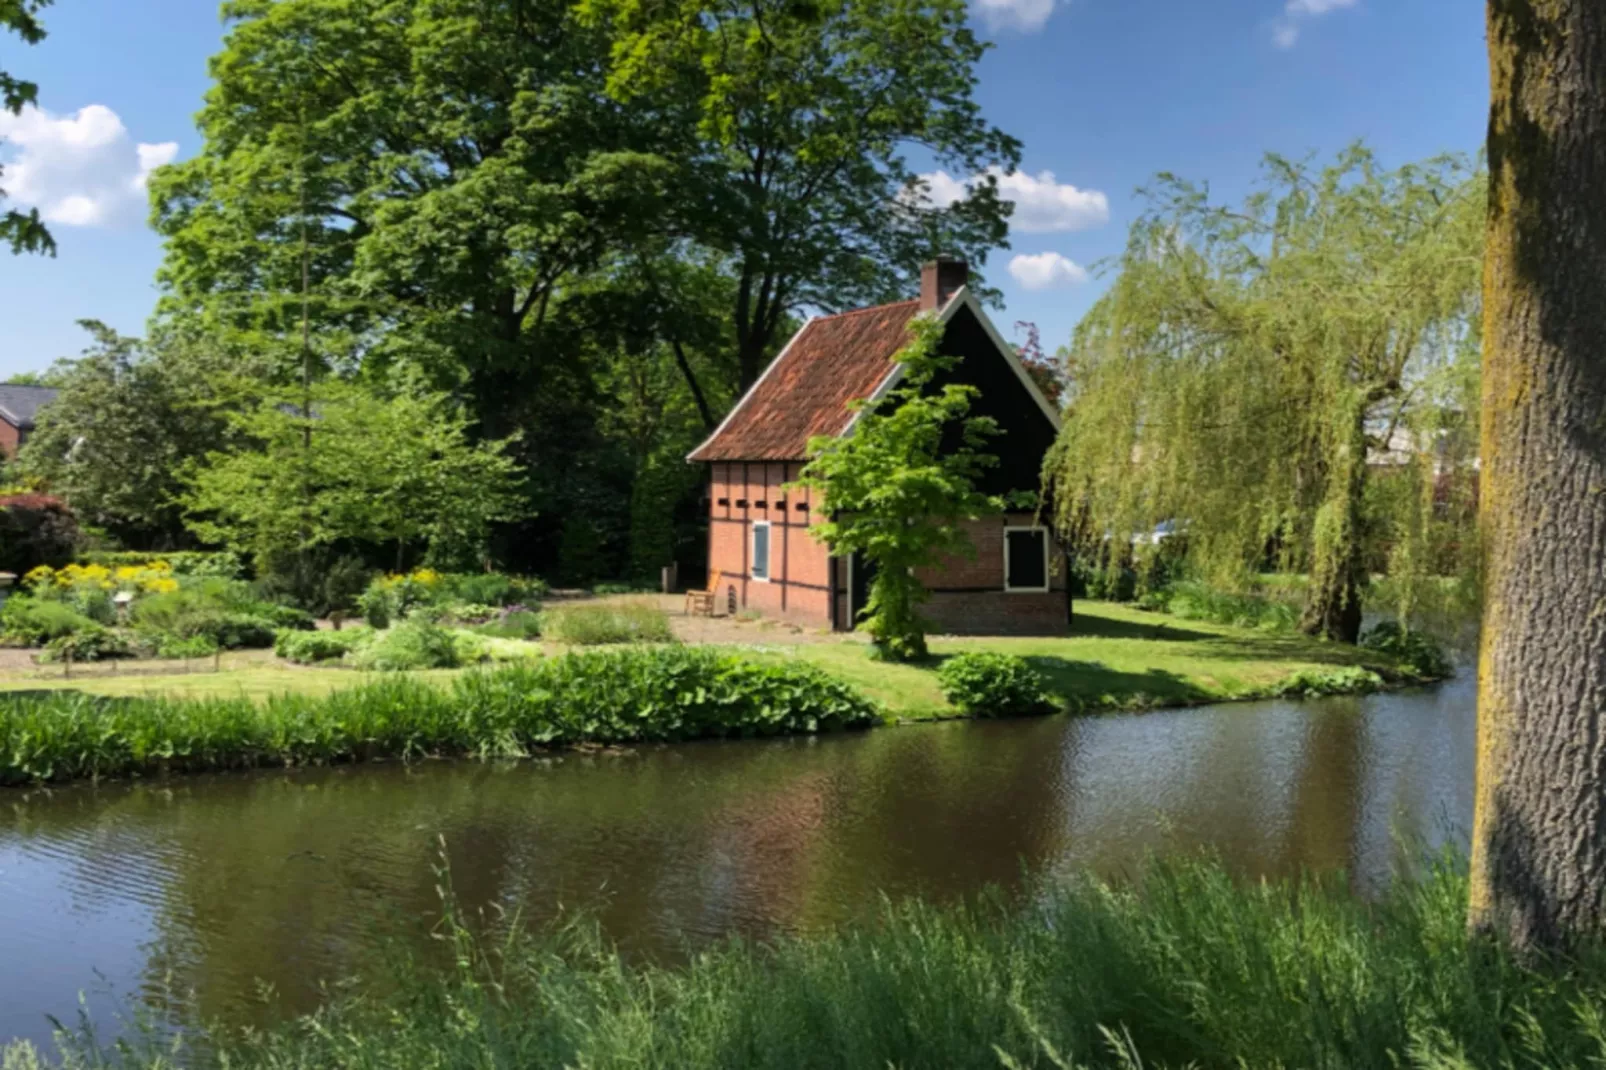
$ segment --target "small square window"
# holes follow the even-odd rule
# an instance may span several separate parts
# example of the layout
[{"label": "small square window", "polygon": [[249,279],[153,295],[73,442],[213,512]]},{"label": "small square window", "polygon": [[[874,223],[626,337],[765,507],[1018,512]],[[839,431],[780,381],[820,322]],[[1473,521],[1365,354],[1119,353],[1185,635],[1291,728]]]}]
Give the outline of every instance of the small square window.
[{"label": "small square window", "polygon": [[794,510],[801,512],[807,511],[808,507],[807,503],[803,501],[799,501],[794,504]]},{"label": "small square window", "polygon": [[750,576],[755,580],[769,581],[770,577],[770,524],[766,522],[755,522],[752,531],[752,550]]},{"label": "small square window", "polygon": [[1048,529],[1041,527],[1005,527],[1005,591],[1045,591],[1049,590],[1048,565]]},{"label": "small square window", "polygon": [[739,508],[746,508],[749,502],[745,499],[736,499],[735,505]]},{"label": "small square window", "polygon": [[716,500],[719,506],[725,507],[729,506],[730,502],[729,498],[722,497]]}]

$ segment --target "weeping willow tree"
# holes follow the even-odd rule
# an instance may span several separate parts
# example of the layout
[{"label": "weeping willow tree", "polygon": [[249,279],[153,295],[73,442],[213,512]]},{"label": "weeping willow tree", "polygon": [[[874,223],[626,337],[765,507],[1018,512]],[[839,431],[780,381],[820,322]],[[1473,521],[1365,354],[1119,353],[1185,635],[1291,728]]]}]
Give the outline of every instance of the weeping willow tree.
[{"label": "weeping willow tree", "polygon": [[1483,190],[1473,163],[1453,156],[1386,171],[1365,148],[1355,145],[1324,168],[1268,156],[1264,184],[1236,207],[1213,204],[1206,189],[1166,174],[1145,194],[1149,208],[1133,227],[1112,287],[1079,324],[1068,356],[1073,379],[1063,431],[1044,468],[1060,531],[1079,552],[1119,562],[1156,551],[1146,534],[1169,522],[1189,570],[1217,586],[1241,587],[1266,567],[1308,574],[1302,630],[1354,642],[1370,573],[1383,569],[1406,620],[1425,589],[1470,569],[1476,445],[1477,323]]}]

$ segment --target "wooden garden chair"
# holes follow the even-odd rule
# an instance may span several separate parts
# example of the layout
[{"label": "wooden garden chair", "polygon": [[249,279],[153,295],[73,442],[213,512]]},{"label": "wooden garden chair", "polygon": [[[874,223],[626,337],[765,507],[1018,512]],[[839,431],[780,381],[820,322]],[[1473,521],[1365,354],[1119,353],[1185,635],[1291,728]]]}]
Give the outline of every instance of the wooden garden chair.
[{"label": "wooden garden chair", "polygon": [[721,583],[722,574],[717,570],[712,576],[706,590],[688,590],[686,594],[686,607],[685,611],[687,615],[705,615],[710,617],[714,615],[716,601]]}]

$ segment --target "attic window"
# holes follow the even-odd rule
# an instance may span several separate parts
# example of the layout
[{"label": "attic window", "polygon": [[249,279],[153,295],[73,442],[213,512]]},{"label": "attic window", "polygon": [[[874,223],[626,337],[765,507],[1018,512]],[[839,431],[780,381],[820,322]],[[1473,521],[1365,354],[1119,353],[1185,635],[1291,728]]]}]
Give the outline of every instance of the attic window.
[{"label": "attic window", "polygon": [[767,509],[767,503],[763,500],[757,500],[753,503],[755,508],[763,509]]},{"label": "attic window", "polygon": [[735,505],[739,508],[746,508],[748,505],[748,501],[745,499],[736,499]]},{"label": "attic window", "polygon": [[800,501],[794,504],[795,511],[806,511],[808,507],[806,502]]},{"label": "attic window", "polygon": [[722,497],[717,500],[717,504],[720,506],[729,506],[730,502],[729,498]]}]

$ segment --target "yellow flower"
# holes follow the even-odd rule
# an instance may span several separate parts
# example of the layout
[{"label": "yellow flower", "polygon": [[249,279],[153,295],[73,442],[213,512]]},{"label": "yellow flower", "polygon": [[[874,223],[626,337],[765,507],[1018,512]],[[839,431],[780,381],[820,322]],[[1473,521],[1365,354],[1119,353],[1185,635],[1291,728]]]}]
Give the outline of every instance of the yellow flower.
[{"label": "yellow flower", "polygon": [[116,571],[116,578],[121,581],[128,580],[136,580],[144,570],[137,566],[120,566]]},{"label": "yellow flower", "polygon": [[428,586],[432,586],[440,580],[440,574],[434,570],[429,568],[420,568],[412,574],[411,579],[418,583]]},{"label": "yellow flower", "polygon": [[50,584],[55,579],[55,572],[50,566],[41,564],[27,572],[24,577],[24,583],[29,586]]}]

